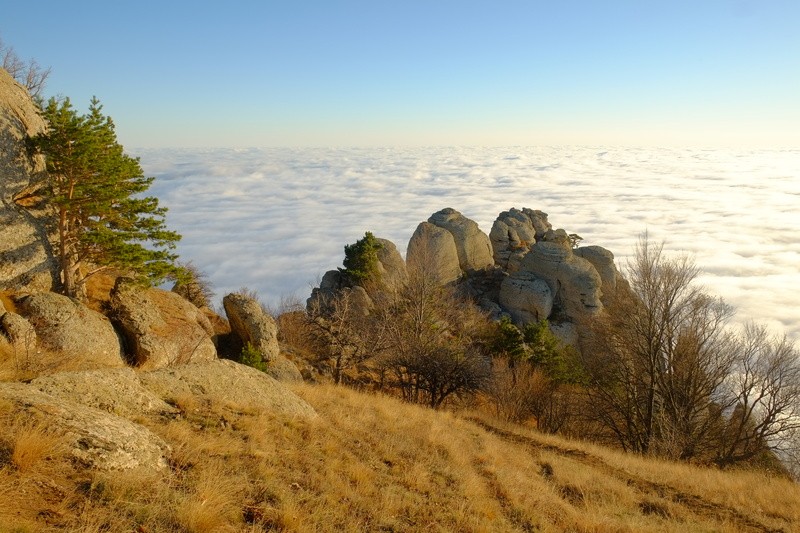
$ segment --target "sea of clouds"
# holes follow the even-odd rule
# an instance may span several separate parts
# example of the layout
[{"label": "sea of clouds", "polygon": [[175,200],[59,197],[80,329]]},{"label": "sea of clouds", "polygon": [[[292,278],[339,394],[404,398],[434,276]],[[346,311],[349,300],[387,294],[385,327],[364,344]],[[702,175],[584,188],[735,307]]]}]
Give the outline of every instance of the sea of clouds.
[{"label": "sea of clouds", "polygon": [[168,225],[184,235],[177,251],[207,274],[219,298],[244,286],[257,291],[266,302],[275,307],[283,299],[305,300],[324,272],[342,265],[344,245],[355,241],[368,231],[394,242],[402,254],[417,224],[444,207],[451,207],[474,219],[487,234],[498,214],[512,207],[539,209],[549,214],[551,224],[584,237],[583,245],[600,245],[614,252],[619,267],[623,268],[641,233],[647,231],[652,242],[662,242],[669,253],[689,252],[702,270],[699,283],[737,308],[736,321],[758,320],[800,339],[800,150],[756,151],[550,147],[468,148],[426,148],[152,149],[136,150],[146,174],[157,177],[151,190],[169,210]]}]

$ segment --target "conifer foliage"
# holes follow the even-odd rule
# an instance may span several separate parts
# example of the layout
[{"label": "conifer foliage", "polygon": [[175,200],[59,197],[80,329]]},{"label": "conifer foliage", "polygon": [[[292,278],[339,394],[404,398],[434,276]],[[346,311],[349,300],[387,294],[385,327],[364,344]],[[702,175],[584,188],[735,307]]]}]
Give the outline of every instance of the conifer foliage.
[{"label": "conifer foliage", "polygon": [[49,178],[49,199],[54,209],[58,240],[57,252],[64,295],[81,297],[87,277],[108,267],[120,268],[149,283],[158,283],[169,277],[180,276],[181,270],[175,263],[177,256],[172,252],[181,235],[166,228],[164,217],[167,209],[159,206],[157,198],[144,196],[154,178],[144,176],[138,159],[126,155],[117,140],[114,123],[110,117],[104,115],[99,101],[94,97],[86,114],[81,115],[73,107],[69,99],[50,99],[42,111],[49,124],[48,131],[32,140],[33,148],[45,156]]}]

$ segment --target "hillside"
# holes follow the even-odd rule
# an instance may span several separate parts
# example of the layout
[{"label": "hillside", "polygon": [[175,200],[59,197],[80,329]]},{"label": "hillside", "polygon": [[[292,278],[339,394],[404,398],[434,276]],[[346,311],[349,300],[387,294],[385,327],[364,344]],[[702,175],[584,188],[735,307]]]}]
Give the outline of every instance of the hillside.
[{"label": "hillside", "polygon": [[134,419],[164,439],[173,448],[168,468],[159,472],[130,470],[110,473],[80,468],[63,450],[58,433],[47,428],[46,421],[22,418],[1,404],[2,427],[0,459],[0,531],[138,531],[142,532],[289,531],[794,531],[800,529],[800,488],[789,481],[750,472],[724,472],[657,461],[542,435],[518,426],[501,426],[471,414],[434,411],[392,399],[328,385],[295,384],[293,389],[319,412],[319,418],[295,418],[186,396],[176,399],[177,415],[134,415]]}]

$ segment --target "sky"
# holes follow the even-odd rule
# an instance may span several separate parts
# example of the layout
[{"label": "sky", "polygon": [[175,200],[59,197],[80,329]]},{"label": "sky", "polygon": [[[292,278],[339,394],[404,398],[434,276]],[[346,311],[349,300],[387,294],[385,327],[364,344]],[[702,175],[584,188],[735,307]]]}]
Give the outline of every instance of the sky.
[{"label": "sky", "polygon": [[80,108],[96,95],[116,122],[119,141],[128,148],[201,147],[501,145],[589,145],[800,148],[800,2],[795,0],[609,1],[347,1],[142,1],[132,2],[40,0],[36,2],[4,2],[0,17],[0,37],[20,55],[52,68],[46,94],[68,96]]}]

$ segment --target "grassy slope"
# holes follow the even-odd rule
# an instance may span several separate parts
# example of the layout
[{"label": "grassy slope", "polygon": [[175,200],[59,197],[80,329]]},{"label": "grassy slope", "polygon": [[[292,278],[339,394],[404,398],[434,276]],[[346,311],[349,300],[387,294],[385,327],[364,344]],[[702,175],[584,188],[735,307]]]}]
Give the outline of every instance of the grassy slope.
[{"label": "grassy slope", "polygon": [[269,530],[302,531],[750,531],[800,530],[800,488],[791,482],[751,473],[730,473],[654,461],[552,437],[475,417],[432,411],[384,397],[361,394],[343,387],[299,385],[296,389],[321,415],[317,421],[302,421],[249,412],[234,406],[208,405],[186,397],[179,404],[185,415],[179,420],[139,419],[171,443],[174,453],[170,470],[161,474],[129,473],[91,474],[70,463],[46,426],[17,418],[0,404],[0,531],[262,531]]}]

